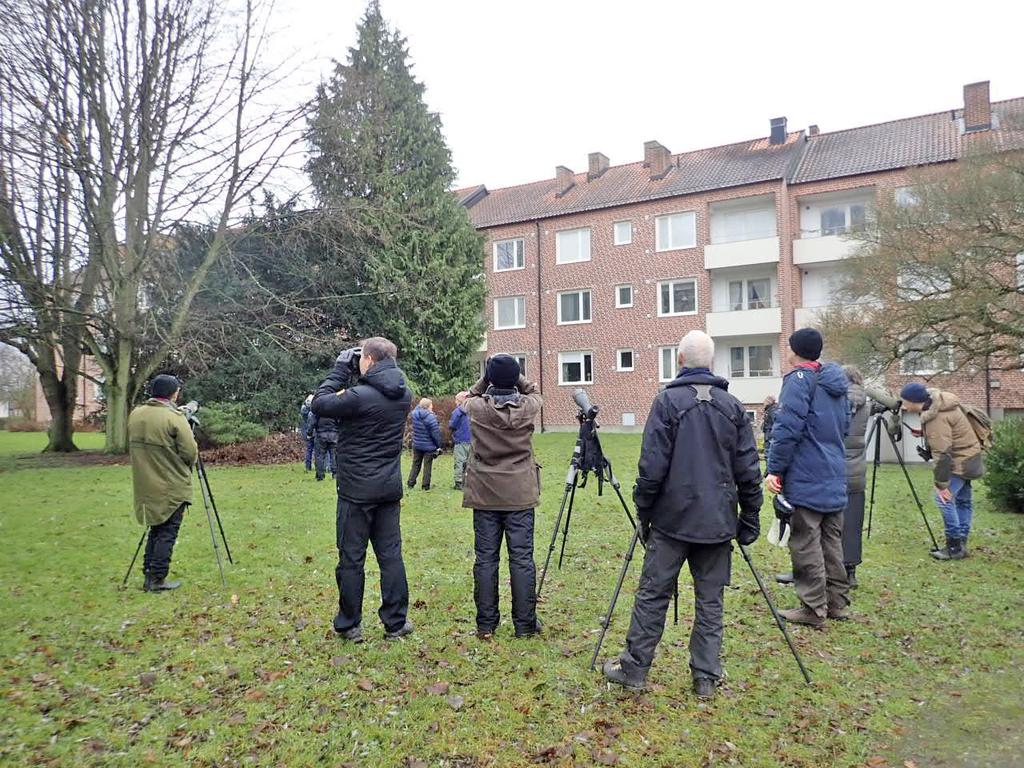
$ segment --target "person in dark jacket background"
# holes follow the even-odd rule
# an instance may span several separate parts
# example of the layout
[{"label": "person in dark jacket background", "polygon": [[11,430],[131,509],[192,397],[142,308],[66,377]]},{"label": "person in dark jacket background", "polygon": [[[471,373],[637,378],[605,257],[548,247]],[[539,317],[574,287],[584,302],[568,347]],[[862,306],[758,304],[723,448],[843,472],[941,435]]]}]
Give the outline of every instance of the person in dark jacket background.
[{"label": "person in dark jacket background", "polygon": [[310,392],[300,407],[299,433],[303,440],[305,445],[305,456],[304,461],[306,472],[311,471],[314,452],[314,438],[310,436],[308,428],[309,424],[309,418],[311,414],[311,405],[314,395]]},{"label": "person in dark jacket background", "polygon": [[695,618],[690,638],[690,664],[694,690],[701,698],[711,698],[722,675],[720,656],[722,642],[724,589],[730,582],[732,538],[744,545],[754,543],[760,532],[759,514],[763,499],[759,458],[752,428],[742,404],[727,392],[728,382],[710,372],[715,350],[713,340],[701,331],[692,331],[683,338],[678,349],[679,374],[655,399],[645,426],[634,497],[640,523],[645,529],[646,552],[625,649],[618,658],[604,663],[603,672],[608,680],[635,689],[643,688],[664,628],[668,603],[684,561],[689,563],[695,591]]},{"label": "person in dark jacket background", "polygon": [[396,362],[397,349],[393,343],[379,336],[365,340],[359,349],[344,350],[339,356],[332,372],[316,391],[311,410],[319,416],[333,418],[338,422],[337,477],[338,501],[336,530],[339,561],[335,575],[339,593],[339,609],[334,621],[334,631],[352,642],[362,642],[361,620],[365,577],[364,568],[367,545],[371,541],[380,570],[381,606],[378,612],[388,639],[397,639],[414,631],[408,617],[409,590],[403,558],[400,522],[400,501],[403,495],[401,462],[406,422],[412,395]]},{"label": "person in dark jacket background", "polygon": [[463,486],[463,479],[465,466],[470,454],[471,436],[470,419],[463,407],[469,393],[463,390],[456,395],[456,406],[449,420],[449,428],[452,434],[454,445],[453,451],[454,463],[454,490],[461,490]]},{"label": "person in dark jacket background", "polygon": [[856,567],[862,562],[862,536],[864,517],[866,478],[866,442],[870,410],[860,370],[854,366],[847,365],[842,368],[849,382],[847,397],[850,414],[850,423],[845,442],[846,477],[848,501],[844,512],[842,537],[843,559],[849,585],[852,589],[857,587]]},{"label": "person in dark jacket background", "polygon": [[791,371],[784,378],[779,407],[772,433],[772,448],[768,458],[768,474],[764,482],[771,492],[784,495],[793,508],[789,545],[796,591],[801,603],[800,607],[778,612],[788,621],[822,627],[827,618],[843,619],[848,617],[849,591],[842,553],[843,512],[847,504],[845,451],[844,440],[850,420],[847,398],[848,381],[841,368],[833,363],[822,365],[819,361],[823,345],[821,333],[814,329],[804,327],[789,337]]},{"label": "person in dark jacket background", "polygon": [[541,631],[536,614],[536,571],[534,559],[534,512],[540,496],[539,468],[534,458],[532,443],[535,421],[543,402],[535,384],[521,377],[519,363],[511,355],[499,354],[488,359],[484,375],[471,389],[462,407],[470,419],[472,451],[465,473],[463,507],[473,509],[475,561],[473,567],[477,634],[482,640],[491,638],[500,620],[498,596],[500,554],[503,537],[507,546],[511,587],[513,628],[517,638],[529,637]]},{"label": "person in dark jacket background", "polygon": [[338,424],[334,419],[319,416],[311,412],[309,420],[308,433],[313,435],[314,441],[314,461],[317,481],[324,481],[325,473],[329,471],[332,477],[336,476],[335,464],[336,458],[335,454],[338,440]]},{"label": "person in dark jacket background", "polygon": [[423,490],[430,490],[432,471],[432,462],[442,449],[442,438],[438,420],[433,411],[433,402],[427,398],[422,398],[411,417],[413,434],[412,438],[413,460],[407,483],[409,488],[414,488],[422,465],[423,473],[422,486]]},{"label": "person in dark jacket background", "polygon": [[762,427],[764,446],[763,452],[767,464],[767,459],[771,444],[771,434],[778,408],[776,398],[772,395],[767,395],[763,404]]}]

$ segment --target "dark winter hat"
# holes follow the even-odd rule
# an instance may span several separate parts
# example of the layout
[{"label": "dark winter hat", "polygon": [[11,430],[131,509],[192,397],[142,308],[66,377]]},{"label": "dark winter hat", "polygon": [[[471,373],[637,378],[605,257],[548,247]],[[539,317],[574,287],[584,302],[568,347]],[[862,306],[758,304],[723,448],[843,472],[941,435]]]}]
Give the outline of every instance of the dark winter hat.
[{"label": "dark winter hat", "polygon": [[820,357],[823,346],[823,339],[820,332],[812,328],[802,328],[793,333],[789,338],[789,345],[793,352],[802,358],[808,360],[816,360]]},{"label": "dark winter hat", "polygon": [[167,374],[159,374],[152,379],[150,383],[150,392],[152,397],[165,399],[169,397],[181,388],[181,383],[175,376]]},{"label": "dark winter hat", "polygon": [[487,379],[491,385],[499,389],[513,389],[516,385],[520,376],[520,368],[516,359],[510,355],[504,354],[492,356],[487,364],[486,371]]},{"label": "dark winter hat", "polygon": [[903,386],[900,392],[900,396],[901,400],[913,403],[925,403],[928,399],[928,392],[926,386],[920,382],[909,382]]}]

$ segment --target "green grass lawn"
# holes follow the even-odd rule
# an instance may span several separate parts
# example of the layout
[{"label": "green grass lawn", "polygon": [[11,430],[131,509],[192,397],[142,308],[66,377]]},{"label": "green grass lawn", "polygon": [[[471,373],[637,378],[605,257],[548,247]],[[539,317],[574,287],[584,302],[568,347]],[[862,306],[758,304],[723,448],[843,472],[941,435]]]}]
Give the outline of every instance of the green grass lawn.
[{"label": "green grass lawn", "polygon": [[[124,592],[119,586],[141,532],[131,514],[130,470],[125,466],[37,467],[38,460],[12,456],[43,447],[41,436],[0,434],[0,616],[0,765],[515,766],[519,765],[784,766],[1020,765],[1024,711],[1023,518],[994,512],[979,489],[971,559],[941,564],[928,557],[928,538],[898,469],[882,468],[873,538],[867,543],[851,620],[825,630],[792,629],[816,683],[806,687],[741,558],[736,557],[726,600],[725,683],[716,702],[701,705],[689,693],[687,641],[693,607],[688,575],[682,579],[679,627],[669,624],[644,695],[608,688],[587,665],[631,533],[612,492],[598,498],[594,486],[579,492],[564,569],[550,577],[540,609],[544,636],[518,642],[505,622],[492,643],[474,637],[471,516],[450,486],[451,456],[435,462],[435,489],[410,493],[403,506],[403,527],[416,633],[402,642],[385,643],[375,612],[379,597],[374,559],[369,556],[363,646],[351,646],[333,636],[330,623],[336,607],[333,486],[316,482],[299,466],[211,469],[211,478],[236,564],[227,567],[229,588],[221,589],[202,505],[188,513],[175,551],[172,575],[185,583],[173,594],[145,595],[138,570]],[[545,435],[536,440],[546,488],[537,521],[536,558],[543,563],[573,441],[571,435]],[[603,440],[626,488],[632,487],[639,437],[606,435]],[[609,634],[604,657],[621,648],[639,570],[637,557]],[[761,539],[751,550],[765,575],[787,568],[788,555]],[[792,592],[772,584],[779,605],[794,605]],[[912,474],[919,490],[930,486],[926,468]],[[930,502],[927,511],[938,534],[942,525]],[[90,434],[79,444],[98,448]],[[501,609],[509,615],[506,584]]]}]

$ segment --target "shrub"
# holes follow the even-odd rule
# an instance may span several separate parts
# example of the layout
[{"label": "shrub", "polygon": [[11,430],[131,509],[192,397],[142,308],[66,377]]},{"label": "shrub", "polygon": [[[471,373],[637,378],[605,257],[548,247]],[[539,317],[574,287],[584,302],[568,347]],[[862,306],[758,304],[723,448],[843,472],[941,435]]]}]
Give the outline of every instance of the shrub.
[{"label": "shrub", "polygon": [[[443,447],[448,450],[454,445],[452,435],[448,426],[450,418],[456,406],[455,397],[451,396],[431,398],[433,403],[433,411],[438,420],[442,438]],[[410,409],[410,413],[407,419],[407,426],[405,438],[405,447],[410,448],[412,444],[412,413],[418,404],[420,397],[414,397]]]},{"label": "shrub", "polygon": [[247,442],[265,438],[268,434],[267,428],[250,420],[244,406],[239,403],[218,403],[214,402],[203,406],[199,412],[200,429],[196,431],[203,448]]},{"label": "shrub", "polygon": [[1024,419],[1009,418],[995,424],[993,447],[986,456],[987,474],[986,478],[990,498],[1000,507],[1005,510],[1018,513],[1024,513]]}]

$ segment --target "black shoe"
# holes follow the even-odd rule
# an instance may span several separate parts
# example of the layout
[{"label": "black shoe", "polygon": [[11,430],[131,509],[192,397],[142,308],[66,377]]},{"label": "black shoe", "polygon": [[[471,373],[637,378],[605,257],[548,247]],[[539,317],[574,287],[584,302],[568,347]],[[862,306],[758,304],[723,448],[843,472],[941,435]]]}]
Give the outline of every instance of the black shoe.
[{"label": "black shoe", "polygon": [[794,582],[794,576],[792,572],[788,573],[783,573],[775,575],[775,579],[778,583],[786,585],[792,585]]},{"label": "black shoe", "polygon": [[175,590],[181,586],[181,581],[168,581],[164,578],[157,580],[147,575],[144,582],[144,591],[149,592],[157,592]]},{"label": "black shoe", "polygon": [[859,583],[856,577],[856,565],[846,566],[846,571],[849,589],[855,589],[858,587]]},{"label": "black shoe", "polygon": [[946,560],[963,559],[962,551],[959,539],[946,537],[946,546],[937,550],[933,550],[929,553],[934,559],[941,560]]},{"label": "black shoe", "polygon": [[693,680],[692,688],[697,697],[704,700],[710,700],[714,698],[716,694],[717,683],[714,679],[705,677],[695,677]]},{"label": "black shoe", "polygon": [[522,631],[517,629],[515,632],[515,637],[520,639],[532,637],[541,634],[542,630],[542,625],[539,619],[535,619],[533,628],[528,630]]},{"label": "black shoe", "polygon": [[429,491],[430,489],[430,485],[423,485],[422,488],[423,491]]},{"label": "black shoe", "polygon": [[356,626],[343,631],[335,630],[338,635],[344,639],[356,644],[364,642],[360,624]]},{"label": "black shoe", "polygon": [[630,690],[639,691],[645,690],[646,686],[646,673],[638,669],[632,669],[628,670],[624,668],[620,659],[616,658],[605,662],[602,668],[602,673],[607,680],[622,686]]},{"label": "black shoe", "polygon": [[319,475],[315,478],[317,482],[322,481],[326,478],[323,477],[325,476]]},{"label": "black shoe", "polygon": [[409,635],[413,633],[414,629],[413,623],[407,619],[403,625],[399,629],[392,631],[386,631],[384,636],[386,640],[396,640]]},{"label": "black shoe", "polygon": [[492,640],[495,630],[496,629],[490,628],[477,627],[476,633],[477,639],[484,641],[488,641]]}]

